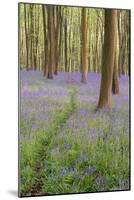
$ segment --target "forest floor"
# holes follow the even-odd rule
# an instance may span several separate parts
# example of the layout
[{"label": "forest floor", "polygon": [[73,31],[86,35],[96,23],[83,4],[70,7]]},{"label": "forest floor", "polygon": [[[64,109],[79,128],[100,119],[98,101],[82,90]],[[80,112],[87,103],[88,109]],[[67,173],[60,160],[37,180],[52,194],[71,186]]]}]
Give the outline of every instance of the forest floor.
[{"label": "forest floor", "polygon": [[121,76],[120,81],[120,95],[113,95],[113,109],[111,113],[95,112],[95,110],[99,96],[100,82],[100,74],[92,73],[88,74],[88,83],[83,85],[80,81],[81,77],[81,73],[61,73],[52,80],[45,79],[41,72],[31,72],[21,71],[20,76],[20,97],[21,101],[20,108],[20,132],[19,136],[20,144],[20,196],[41,195],[77,193],[103,191],[124,190],[129,190],[129,142],[129,80],[128,76]]}]

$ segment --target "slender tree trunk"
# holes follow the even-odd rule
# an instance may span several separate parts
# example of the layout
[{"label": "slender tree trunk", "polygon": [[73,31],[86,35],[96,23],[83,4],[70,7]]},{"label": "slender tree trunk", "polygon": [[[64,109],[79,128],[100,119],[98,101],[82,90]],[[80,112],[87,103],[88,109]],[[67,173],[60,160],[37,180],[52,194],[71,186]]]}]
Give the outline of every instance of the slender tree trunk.
[{"label": "slender tree trunk", "polygon": [[125,65],[126,63],[125,64],[126,58],[126,32],[127,34],[126,27],[126,17],[125,12],[127,11],[122,11],[118,12],[118,20],[119,26],[118,24],[119,34],[119,75],[120,77],[122,73],[124,76],[126,67]]},{"label": "slender tree trunk", "polygon": [[57,75],[58,73],[59,57],[60,59],[59,53],[60,55],[60,51],[61,45],[60,47],[61,44],[59,42],[60,31],[61,21],[61,8],[62,7],[58,6],[56,8],[56,20],[55,35],[55,67],[54,74]]},{"label": "slender tree trunk", "polygon": [[26,43],[26,69],[28,72],[29,69],[29,65],[28,67],[29,63],[28,61],[29,57],[29,51],[28,38],[27,24],[27,13],[26,4],[24,4],[24,20],[25,24],[24,22],[25,29],[25,33]]},{"label": "slender tree trunk", "polygon": [[99,31],[98,24],[98,20],[97,18],[96,27],[96,38],[95,51],[95,60],[96,72],[98,72],[98,29]]},{"label": "slender tree trunk", "polygon": [[48,48],[49,54],[48,69],[48,73],[47,78],[49,79],[53,79],[53,71],[55,67],[55,43],[54,30],[55,32],[54,27],[54,8],[53,6],[49,6],[47,7],[48,13],[48,31],[49,41]]},{"label": "slender tree trunk", "polygon": [[87,21],[86,12],[86,8],[82,8],[82,14],[81,12],[82,16],[81,26],[82,36],[82,64],[81,69],[82,75],[81,82],[83,83],[87,83],[87,79],[88,67],[87,50]]},{"label": "slender tree trunk", "polygon": [[20,44],[21,42],[19,50],[20,52],[20,71],[22,69],[21,66],[23,66],[24,61],[23,60],[24,56],[24,52],[23,39],[24,38],[23,33],[23,28],[21,28],[20,31]]},{"label": "slender tree trunk", "polygon": [[67,61],[67,55],[68,51],[67,47],[68,49],[67,42],[67,19],[65,19],[64,30],[64,49],[65,63],[65,72],[69,71],[68,70]]},{"label": "slender tree trunk", "polygon": [[105,11],[105,23],[104,42],[103,52],[102,63],[102,72],[101,83],[99,100],[98,104],[97,109],[98,110],[102,109],[106,111],[111,111],[112,109],[112,87],[113,73],[115,56],[116,42],[117,34],[116,36],[117,22],[117,11],[115,10],[108,9],[106,10]]},{"label": "slender tree trunk", "polygon": [[120,55],[121,49],[121,42],[122,44],[121,37],[121,27],[120,22],[121,18],[120,20],[121,16],[120,10],[118,11],[117,12],[118,26],[118,31],[119,45],[119,49],[118,62],[118,66],[119,66],[118,70],[119,78],[121,76],[121,72],[120,61],[121,53]]},{"label": "slender tree trunk", "polygon": [[59,64],[58,69],[56,69],[58,73],[58,70],[60,70],[59,67],[61,64],[61,60],[62,54],[61,56],[62,52],[62,20],[63,22],[62,17],[61,11],[62,11],[61,9],[60,14],[60,30],[59,43],[59,61],[58,66]]},{"label": "slender tree trunk", "polygon": [[39,34],[39,6],[38,5],[34,5],[35,9],[35,18],[34,23],[35,21],[34,28],[34,46],[33,55],[34,69],[36,72],[37,68],[37,56],[38,48]]},{"label": "slender tree trunk", "polygon": [[131,26],[130,22],[131,24],[130,18],[131,20],[131,12],[129,9],[129,12],[127,14],[127,62],[128,74],[130,77],[130,70],[131,72],[130,67],[130,59],[131,61],[130,55],[131,51],[130,50],[130,36],[131,30]]},{"label": "slender tree trunk", "polygon": [[34,32],[33,27],[34,29],[33,23],[34,25],[33,20],[33,4],[30,4],[30,16],[31,20],[30,27],[30,69],[32,69],[33,63],[33,36]]},{"label": "slender tree trunk", "polygon": [[48,39],[47,28],[47,24],[45,23],[47,23],[45,11],[45,7],[46,6],[42,5],[42,9],[43,19],[43,25],[44,39],[44,49],[45,57],[44,55],[45,59],[45,63],[44,61],[43,66],[44,64],[43,68],[43,72],[44,76],[47,75],[48,67]]},{"label": "slender tree trunk", "polygon": [[118,68],[118,58],[117,60],[118,57],[116,52],[115,56],[114,67],[113,76],[112,89],[113,94],[119,94],[119,81]]}]

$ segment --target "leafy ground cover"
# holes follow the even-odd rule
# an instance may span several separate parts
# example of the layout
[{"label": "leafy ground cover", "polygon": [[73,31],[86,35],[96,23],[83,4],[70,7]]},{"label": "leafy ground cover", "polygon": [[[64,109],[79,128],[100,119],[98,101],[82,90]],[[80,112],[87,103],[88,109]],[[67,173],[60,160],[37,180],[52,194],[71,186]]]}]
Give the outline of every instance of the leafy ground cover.
[{"label": "leafy ground cover", "polygon": [[20,196],[58,194],[73,193],[102,191],[125,190],[129,190],[129,102],[129,80],[127,76],[120,77],[120,95],[113,97],[113,113],[95,112],[98,99],[100,82],[100,74],[88,74],[88,84],[81,84],[80,81],[81,76],[80,73],[61,73],[52,80],[48,80],[42,76],[42,72],[31,72],[21,71],[20,78],[21,82],[20,87],[20,97],[21,101],[20,116],[20,132],[19,136],[20,142]]}]

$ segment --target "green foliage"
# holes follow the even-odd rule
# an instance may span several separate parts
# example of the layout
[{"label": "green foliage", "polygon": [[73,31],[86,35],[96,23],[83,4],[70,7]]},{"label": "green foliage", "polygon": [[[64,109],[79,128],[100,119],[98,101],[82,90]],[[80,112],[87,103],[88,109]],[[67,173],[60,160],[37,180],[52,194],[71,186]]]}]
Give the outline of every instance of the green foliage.
[{"label": "green foliage", "polygon": [[36,177],[34,172],[32,168],[31,167],[27,165],[26,167],[21,170],[21,189],[20,187],[21,192],[21,196],[25,196],[28,195],[26,196],[30,195],[31,186],[32,188],[33,186],[34,185],[36,181]]},{"label": "green foliage", "polygon": [[[42,178],[46,179],[48,173],[54,172],[55,168],[52,168],[52,164],[50,170],[53,170],[44,174],[44,169],[43,171],[45,161],[48,156],[48,148],[51,141],[51,139],[57,132],[66,121],[69,117],[70,113],[74,111],[76,107],[75,102],[75,98],[76,90],[72,90],[70,93],[70,100],[69,104],[67,104],[64,110],[64,112],[58,113],[57,114],[53,122],[46,132],[38,132],[38,134],[31,140],[25,142],[21,145],[20,158],[20,170],[21,190],[21,196],[29,196],[29,194],[31,194],[32,189],[37,188],[39,191],[42,184]],[[70,159],[72,156],[72,161],[74,158],[73,154],[71,151],[69,155]]]}]

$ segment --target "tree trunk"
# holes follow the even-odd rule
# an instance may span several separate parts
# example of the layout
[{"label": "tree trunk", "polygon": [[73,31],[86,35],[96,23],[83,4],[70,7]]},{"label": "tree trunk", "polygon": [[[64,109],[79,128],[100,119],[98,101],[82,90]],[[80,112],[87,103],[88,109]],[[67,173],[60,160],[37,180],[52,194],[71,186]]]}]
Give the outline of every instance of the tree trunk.
[{"label": "tree trunk", "polygon": [[102,64],[102,72],[101,83],[99,100],[98,104],[97,109],[98,110],[102,109],[106,111],[111,111],[112,109],[112,87],[113,73],[115,56],[116,42],[117,34],[116,36],[117,22],[117,11],[115,10],[108,9],[106,10],[105,11],[105,22],[104,41],[103,51]]},{"label": "tree trunk", "polygon": [[96,72],[98,72],[98,33],[99,35],[98,31],[99,29],[98,24],[98,20],[97,18],[96,27],[96,38],[95,51],[95,60]]},{"label": "tree trunk", "polygon": [[43,24],[44,38],[44,51],[45,57],[44,55],[45,59],[45,62],[42,64],[44,65],[43,67],[43,71],[44,77],[47,73],[48,65],[48,37],[46,29],[47,30],[46,20],[45,7],[46,6],[42,5],[42,10],[43,20]]},{"label": "tree trunk", "polygon": [[26,69],[28,72],[29,69],[29,65],[28,67],[29,61],[28,63],[29,55],[29,51],[28,38],[27,24],[27,14],[26,10],[27,12],[26,5],[25,3],[24,6],[24,19],[25,25],[24,23],[25,28],[25,32],[26,44]]},{"label": "tree trunk", "polygon": [[56,20],[55,35],[55,67],[54,74],[57,75],[58,75],[58,69],[60,55],[59,57],[60,50],[58,49],[61,47],[59,41],[60,28],[61,24],[61,8],[62,7],[58,6],[56,8]]},{"label": "tree trunk", "polygon": [[[116,33],[117,37],[116,39],[117,43],[116,41],[115,53],[114,64],[113,76],[112,89],[112,93],[115,94],[119,94],[119,75],[118,71],[119,73],[118,58],[118,52],[119,48],[118,44],[119,42],[118,31],[118,27],[117,25],[117,29]],[[117,19],[117,23],[118,25],[118,21]]]},{"label": "tree trunk", "polygon": [[87,78],[88,66],[87,51],[87,25],[86,12],[86,8],[82,8],[81,16],[82,15],[81,23],[82,39],[82,62],[81,69],[82,75],[81,82],[83,83],[87,83]]},{"label": "tree trunk", "polygon": [[35,18],[34,23],[35,21],[34,26],[34,46],[33,55],[34,69],[36,72],[37,68],[37,55],[38,49],[39,35],[39,6],[38,5],[34,5],[35,11]]},{"label": "tree trunk", "polygon": [[34,28],[33,30],[34,26],[33,23],[34,25],[33,20],[33,4],[30,4],[30,16],[31,20],[30,29],[30,68],[32,71],[33,61],[33,40]]},{"label": "tree trunk", "polygon": [[[67,48],[69,47],[67,46],[67,19],[65,18],[65,24],[64,24],[64,56],[66,57],[64,58],[65,59],[65,72],[67,72],[68,71],[68,67],[67,67],[67,53],[68,53],[68,49]],[[66,16],[65,16],[66,17]]]},{"label": "tree trunk", "polygon": [[118,58],[117,60],[118,57],[116,52],[115,56],[114,67],[113,76],[112,89],[112,93],[115,94],[119,94],[119,81],[118,78],[119,80],[118,69]]},{"label": "tree trunk", "polygon": [[48,31],[49,41],[48,48],[49,54],[48,69],[48,73],[47,78],[49,79],[53,79],[53,71],[55,67],[55,43],[54,30],[55,32],[54,27],[54,8],[53,6],[49,6],[47,7],[48,13]]}]

